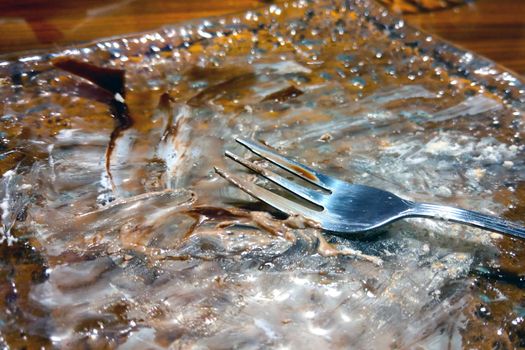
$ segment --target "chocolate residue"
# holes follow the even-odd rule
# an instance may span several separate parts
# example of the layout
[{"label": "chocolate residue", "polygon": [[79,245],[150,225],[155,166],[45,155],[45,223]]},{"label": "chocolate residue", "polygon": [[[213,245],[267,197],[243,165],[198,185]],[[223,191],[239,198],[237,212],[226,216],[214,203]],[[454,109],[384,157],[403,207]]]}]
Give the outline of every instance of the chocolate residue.
[{"label": "chocolate residue", "polygon": [[161,140],[165,140],[169,134],[176,134],[176,129],[178,125],[173,126],[173,114],[170,110],[173,108],[172,104],[172,100],[171,96],[167,93],[163,93],[159,98],[159,102],[157,108],[160,111],[164,112],[168,117],[166,128],[163,133]]},{"label": "chocolate residue", "polygon": [[[118,123],[117,128],[123,130],[128,128],[133,124],[127,107],[123,99],[125,95],[125,70],[121,69],[109,68],[97,66],[93,64],[65,57],[60,57],[52,60],[52,64],[56,67],[63,70],[83,78],[91,82],[101,88],[113,94],[113,98],[109,102],[112,115]],[[89,92],[95,96],[98,101],[101,98],[92,92]],[[120,95],[120,100],[117,99],[117,94]]]},{"label": "chocolate residue", "polygon": [[[11,317],[11,321],[2,324],[2,344],[8,343],[11,347],[20,348],[46,348],[50,346],[50,340],[40,335],[44,331],[43,327],[47,314],[46,310],[31,303],[30,292],[33,287],[44,282],[48,277],[46,272],[47,266],[45,259],[35,247],[25,240],[20,240],[11,245],[6,242],[0,244],[0,258],[2,262],[0,269],[0,303],[4,315]],[[28,305],[32,306],[31,313],[26,312]],[[40,325],[35,327],[35,323]]]},{"label": "chocolate residue", "polygon": [[125,70],[121,69],[109,68],[97,66],[89,63],[66,57],[59,57],[52,60],[52,64],[56,67],[86,79],[100,87],[114,94],[120,94],[123,98],[125,95]]},{"label": "chocolate residue", "polygon": [[268,101],[283,102],[297,97],[303,94],[303,92],[292,85],[286,88],[270,94],[264,97],[265,98],[261,101],[263,102]]},{"label": "chocolate residue", "polygon": [[217,207],[207,206],[197,206],[192,208],[187,212],[208,218],[219,219],[225,219],[230,220],[234,218],[243,217],[247,217],[250,215],[246,212],[235,208],[230,209]]},{"label": "chocolate residue", "polygon": [[241,67],[229,65],[222,67],[207,67],[195,66],[189,67],[185,74],[186,78],[190,81],[207,80],[219,81],[223,81],[227,79],[244,73],[248,73],[244,67]]},{"label": "chocolate residue", "polygon": [[158,109],[160,109],[168,111],[171,107],[171,98],[169,94],[167,93],[163,93],[160,97],[158,107]]},{"label": "chocolate residue", "polygon": [[110,165],[111,157],[116,141],[123,131],[132,126],[133,120],[130,115],[128,107],[124,101],[125,91],[125,70],[97,66],[93,64],[66,57],[60,57],[52,60],[52,64],[56,67],[86,79],[101,88],[113,94],[114,95],[109,104],[111,114],[116,121],[116,125],[110,136],[106,153],[105,164],[106,171],[111,182],[114,188]]},{"label": "chocolate residue", "polygon": [[254,83],[256,79],[256,75],[251,72],[236,76],[220,83],[210,86],[197,94],[188,100],[187,104],[192,107],[198,107],[203,105],[207,101],[213,100],[213,99],[222,95],[230,91],[235,90],[244,89],[250,86]]},{"label": "chocolate residue", "polygon": [[116,141],[123,131],[127,129],[132,126],[132,119],[129,114],[129,110],[126,104],[114,99],[110,103],[110,110],[112,115],[117,122],[115,128],[111,133],[107,148],[105,160],[105,165],[106,171],[111,182],[113,182],[110,165],[111,161],[111,156],[115,147]]},{"label": "chocolate residue", "polygon": [[68,81],[63,84],[64,88],[66,88],[69,93],[77,96],[109,105],[114,98],[114,94],[113,94],[105,89],[103,89],[98,86],[85,81],[81,81],[77,79],[73,81]]}]

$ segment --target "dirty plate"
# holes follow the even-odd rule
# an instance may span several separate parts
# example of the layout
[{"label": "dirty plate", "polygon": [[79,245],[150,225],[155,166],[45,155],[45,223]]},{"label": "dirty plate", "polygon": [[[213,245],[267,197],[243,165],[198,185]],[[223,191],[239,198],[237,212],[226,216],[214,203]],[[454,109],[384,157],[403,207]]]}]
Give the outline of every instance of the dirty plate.
[{"label": "dirty plate", "polygon": [[388,225],[377,238],[367,240],[328,236],[300,218],[285,218],[229,185],[212,171],[215,165],[238,173],[241,169],[223,158],[224,149],[242,152],[233,140],[238,136],[251,137],[276,146],[280,152],[344,180],[379,187],[409,199],[455,205],[525,223],[525,158],[523,153],[524,85],[517,77],[491,62],[412,28],[377,4],[366,1],[295,1],[229,17],[194,22],[134,36],[114,39],[52,53],[28,55],[0,62],[2,239],[0,342],[15,347],[26,346],[152,348],[402,348],[517,347],[523,345],[525,243],[465,226],[419,219]]}]

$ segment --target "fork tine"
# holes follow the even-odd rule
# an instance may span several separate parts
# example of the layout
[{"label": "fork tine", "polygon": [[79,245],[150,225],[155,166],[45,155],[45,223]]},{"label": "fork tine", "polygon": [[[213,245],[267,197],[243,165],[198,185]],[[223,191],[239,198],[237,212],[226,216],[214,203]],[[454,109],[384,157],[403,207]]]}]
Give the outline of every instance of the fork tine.
[{"label": "fork tine", "polygon": [[322,206],[325,199],[325,195],[313,190],[300,185],[281,176],[250,161],[244,159],[226,150],[225,155],[240,164],[265,177],[271,181],[291,192],[317,205]]},{"label": "fork tine", "polygon": [[270,161],[276,165],[302,178],[307,181],[324,189],[331,192],[332,183],[339,181],[306,166],[293,160],[283,156],[259,144],[246,139],[236,138],[236,141],[244,146],[254,153]]},{"label": "fork tine", "polygon": [[222,177],[242,190],[266,203],[271,206],[289,215],[294,214],[298,214],[310,219],[315,219],[319,214],[313,210],[283,197],[239,177],[233,175],[217,167],[214,167],[215,171]]}]

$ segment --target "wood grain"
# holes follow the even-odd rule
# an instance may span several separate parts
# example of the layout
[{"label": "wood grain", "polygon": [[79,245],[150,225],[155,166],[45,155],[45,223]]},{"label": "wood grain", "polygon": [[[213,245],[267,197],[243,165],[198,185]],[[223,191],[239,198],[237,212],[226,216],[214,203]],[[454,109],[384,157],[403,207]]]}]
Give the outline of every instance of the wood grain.
[{"label": "wood grain", "polygon": [[525,76],[525,0],[478,0],[467,4],[445,10],[405,15],[408,22],[414,26],[435,34],[455,44],[487,57],[508,68],[520,74]]},{"label": "wood grain", "polygon": [[[165,25],[200,17],[216,16],[253,9],[263,6],[272,1],[254,0],[174,0],[170,1],[158,0],[81,0],[73,1],[57,0],[53,1],[31,0],[5,0],[0,2],[0,53],[4,53],[41,48],[51,48],[94,40],[98,38],[155,29]],[[404,14],[405,18],[411,24],[463,47],[490,58],[520,74],[525,74],[525,0],[475,0],[464,5],[438,10]]]},{"label": "wood grain", "polygon": [[175,0],[171,1],[159,0],[80,0],[73,1],[59,0],[52,1],[34,0],[23,0],[19,2],[12,0],[0,1],[0,53],[42,48],[50,48],[89,41],[101,38],[124,34],[153,30],[165,25],[201,17],[219,16],[225,14],[239,12],[264,6],[266,2],[259,0]]}]

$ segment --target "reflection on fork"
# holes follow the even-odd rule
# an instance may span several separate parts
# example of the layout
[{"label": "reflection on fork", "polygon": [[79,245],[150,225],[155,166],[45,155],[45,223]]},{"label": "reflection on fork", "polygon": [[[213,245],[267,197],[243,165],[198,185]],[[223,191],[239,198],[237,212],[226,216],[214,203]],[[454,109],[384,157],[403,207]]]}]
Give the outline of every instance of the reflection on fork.
[{"label": "reflection on fork", "polygon": [[306,205],[284,197],[245,179],[216,168],[216,172],[227,180],[252,196],[289,215],[300,215],[310,220],[316,221],[325,230],[338,233],[351,234],[372,230],[397,220],[409,217],[423,217],[451,221],[465,224],[511,236],[525,239],[525,227],[503,219],[468,210],[436,204],[412,202],[401,198],[389,192],[377,188],[349,183],[319,172],[293,160],[285,157],[256,142],[243,139],[235,140],[257,155],[312,184],[315,189],[305,186],[281,176],[257,164],[240,157],[228,151],[224,154],[238,163],[265,177],[295,195],[312,204]]}]

